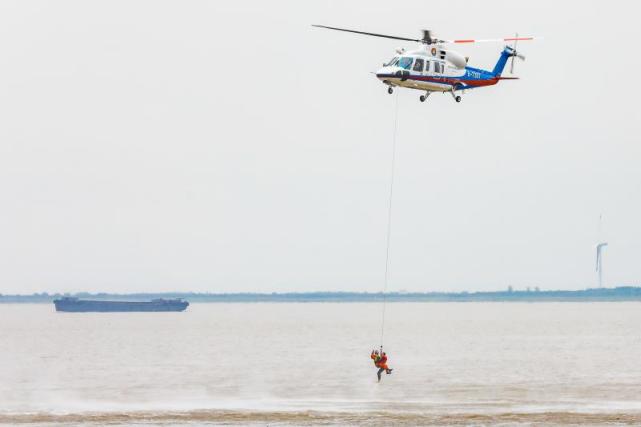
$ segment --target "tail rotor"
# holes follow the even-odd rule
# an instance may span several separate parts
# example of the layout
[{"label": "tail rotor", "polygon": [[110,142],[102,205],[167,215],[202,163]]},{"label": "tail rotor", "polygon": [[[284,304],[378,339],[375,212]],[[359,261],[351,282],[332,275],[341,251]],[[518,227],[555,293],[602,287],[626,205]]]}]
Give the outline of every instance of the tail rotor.
[{"label": "tail rotor", "polygon": [[514,75],[514,66],[515,58],[517,57],[522,60],[525,60],[525,56],[519,53],[518,52],[516,48],[517,48],[517,44],[519,39],[519,37],[518,33],[516,33],[513,44],[512,49],[513,50],[510,65],[510,74]]}]

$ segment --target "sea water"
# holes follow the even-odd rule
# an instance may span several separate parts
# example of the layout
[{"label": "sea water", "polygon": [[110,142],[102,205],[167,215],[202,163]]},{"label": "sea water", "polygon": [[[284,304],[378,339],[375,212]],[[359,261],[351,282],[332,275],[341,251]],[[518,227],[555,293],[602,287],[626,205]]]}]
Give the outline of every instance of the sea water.
[{"label": "sea water", "polygon": [[[182,313],[56,313],[52,304],[0,304],[0,424],[30,423],[35,425],[228,424],[258,425],[353,424],[407,425],[428,424],[496,424],[641,423],[641,303],[389,303],[383,332],[381,303],[195,303]],[[393,372],[378,383],[369,352],[381,344],[381,335]]]}]

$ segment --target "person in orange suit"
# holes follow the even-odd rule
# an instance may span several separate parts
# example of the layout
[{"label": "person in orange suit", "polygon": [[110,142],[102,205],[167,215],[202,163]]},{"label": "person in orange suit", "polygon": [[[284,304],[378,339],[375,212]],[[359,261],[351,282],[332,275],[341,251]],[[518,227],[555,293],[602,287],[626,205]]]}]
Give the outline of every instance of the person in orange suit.
[{"label": "person in orange suit", "polygon": [[377,350],[373,350],[371,354],[371,358],[374,362],[375,366],[379,369],[377,373],[378,381],[380,382],[382,374],[385,370],[386,374],[391,374],[393,370],[388,367],[387,363],[388,359],[386,353],[381,350],[380,354]]},{"label": "person in orange suit", "polygon": [[375,367],[379,368],[380,355],[378,350],[372,350],[371,355],[372,356],[370,356],[374,363]]}]

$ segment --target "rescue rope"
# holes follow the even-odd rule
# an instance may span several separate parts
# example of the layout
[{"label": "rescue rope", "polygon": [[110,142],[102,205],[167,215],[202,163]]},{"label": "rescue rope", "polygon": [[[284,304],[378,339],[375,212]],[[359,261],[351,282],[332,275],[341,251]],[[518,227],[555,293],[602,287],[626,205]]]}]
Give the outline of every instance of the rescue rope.
[{"label": "rescue rope", "polygon": [[392,207],[395,171],[396,145],[398,122],[398,109],[399,99],[397,90],[395,104],[394,129],[393,133],[392,146],[391,171],[390,176],[389,196],[387,218],[386,251],[385,268],[382,309],[381,334],[380,345],[382,351],[385,326],[386,303],[387,297],[387,290],[389,278],[390,243],[391,237],[392,211]]}]

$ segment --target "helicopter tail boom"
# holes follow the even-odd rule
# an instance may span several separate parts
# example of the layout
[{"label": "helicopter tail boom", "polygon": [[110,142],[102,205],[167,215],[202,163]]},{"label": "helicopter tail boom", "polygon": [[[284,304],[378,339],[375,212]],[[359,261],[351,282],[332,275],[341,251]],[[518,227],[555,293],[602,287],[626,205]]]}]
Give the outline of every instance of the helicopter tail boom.
[{"label": "helicopter tail boom", "polygon": [[509,59],[515,56],[521,59],[525,57],[518,53],[512,48],[506,45],[503,51],[502,51],[500,56],[492,72],[496,77],[500,77]]}]

